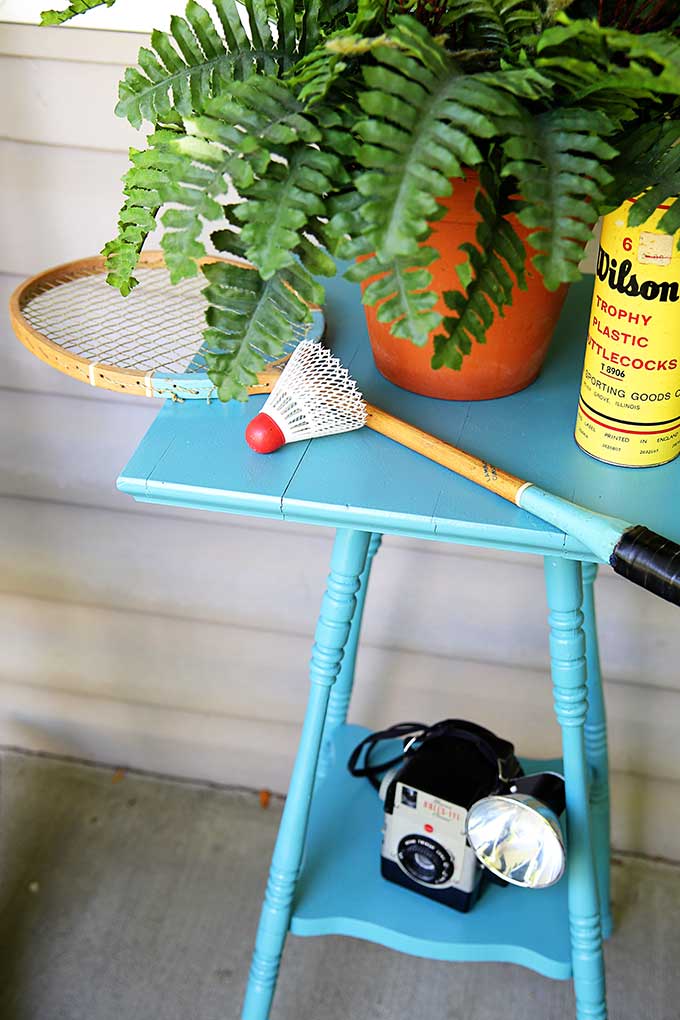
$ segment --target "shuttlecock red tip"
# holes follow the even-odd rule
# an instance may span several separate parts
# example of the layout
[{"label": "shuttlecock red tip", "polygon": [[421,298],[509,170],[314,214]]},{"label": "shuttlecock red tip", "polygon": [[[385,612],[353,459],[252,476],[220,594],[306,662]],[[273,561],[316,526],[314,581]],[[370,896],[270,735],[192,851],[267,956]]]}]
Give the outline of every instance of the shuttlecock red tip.
[{"label": "shuttlecock red tip", "polygon": [[267,414],[261,411],[251,420],[246,429],[245,435],[248,445],[256,452],[264,454],[274,452],[285,444],[286,440],[280,426]]}]

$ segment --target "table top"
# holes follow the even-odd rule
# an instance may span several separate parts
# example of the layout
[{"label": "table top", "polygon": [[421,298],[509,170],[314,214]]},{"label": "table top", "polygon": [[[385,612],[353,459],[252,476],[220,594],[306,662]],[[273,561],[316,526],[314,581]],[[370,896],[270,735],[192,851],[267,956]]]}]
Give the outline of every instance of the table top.
[{"label": "table top", "polygon": [[[251,452],[243,438],[246,424],[260,409],[266,397],[258,396],[243,404],[196,400],[165,404],[118,480],[118,488],[142,501],[420,537],[588,559],[594,558],[576,540],[487,491],[366,428],[351,433],[292,444],[269,456]],[[581,505],[649,527],[680,542],[680,459],[656,468],[619,468],[594,460],[577,448],[573,434],[592,288],[590,277],[571,287],[544,369],[536,382],[520,393],[496,400],[473,402],[445,401],[410,394],[383,379],[373,365],[358,288],[337,277],[327,285],[328,345],[350,370],[368,401],[514,474]]]}]

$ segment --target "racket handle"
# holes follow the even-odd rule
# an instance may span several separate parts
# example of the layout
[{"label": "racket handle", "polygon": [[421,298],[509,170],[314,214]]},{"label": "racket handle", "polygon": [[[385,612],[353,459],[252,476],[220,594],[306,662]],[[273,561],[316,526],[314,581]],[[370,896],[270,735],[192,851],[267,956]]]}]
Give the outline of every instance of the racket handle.
[{"label": "racket handle", "polygon": [[366,405],[366,426],[516,504],[578,539],[604,561],[608,559],[615,572],[671,603],[680,606],[680,546],[640,525],[628,526],[624,521],[594,512],[565,500],[505,472],[371,405]]},{"label": "racket handle", "polygon": [[366,404],[366,426],[410,449],[514,503],[516,502],[519,493],[527,483],[464,451],[457,448],[434,436],[374,406]]},{"label": "racket handle", "polygon": [[615,572],[675,605],[680,605],[680,545],[655,533],[642,525],[635,525],[624,531],[616,545],[610,558],[610,563]]}]

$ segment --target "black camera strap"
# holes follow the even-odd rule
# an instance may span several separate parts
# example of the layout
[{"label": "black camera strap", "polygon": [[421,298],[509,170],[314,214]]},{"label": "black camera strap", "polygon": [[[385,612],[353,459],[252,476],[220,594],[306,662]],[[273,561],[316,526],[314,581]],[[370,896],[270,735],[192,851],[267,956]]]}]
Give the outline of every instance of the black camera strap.
[{"label": "black camera strap", "polygon": [[[348,761],[347,767],[351,775],[361,778],[367,778],[376,789],[380,789],[380,778],[385,771],[403,762],[407,756],[413,752],[413,744],[401,750],[399,754],[389,759],[371,764],[370,760],[372,753],[380,742],[398,739],[404,741],[413,738],[419,745],[423,736],[430,728],[425,724],[414,722],[402,722],[381,731],[376,731],[363,739],[354,749]],[[358,765],[363,752],[364,764]]]},{"label": "black camera strap", "polygon": [[[421,723],[403,722],[368,735],[354,749],[348,761],[348,770],[353,776],[367,778],[376,789],[380,789],[380,779],[387,770],[398,765],[417,752],[424,742],[435,737],[445,736],[470,742],[493,766],[498,776],[500,786],[506,785],[510,780],[522,774],[522,770],[515,756],[513,744],[473,722],[457,719],[446,719],[430,726]],[[371,756],[380,742],[399,739],[406,743],[399,754],[387,760],[371,762]],[[363,753],[363,765],[359,763]]]}]

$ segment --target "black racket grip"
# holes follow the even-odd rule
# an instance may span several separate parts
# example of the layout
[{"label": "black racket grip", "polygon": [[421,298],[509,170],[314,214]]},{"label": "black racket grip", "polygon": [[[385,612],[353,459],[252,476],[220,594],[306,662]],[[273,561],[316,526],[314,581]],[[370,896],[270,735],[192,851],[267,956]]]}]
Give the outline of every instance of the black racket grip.
[{"label": "black racket grip", "polygon": [[638,525],[625,530],[616,545],[610,558],[610,563],[616,573],[641,586],[669,602],[680,605],[680,545],[655,533],[644,526]]}]

